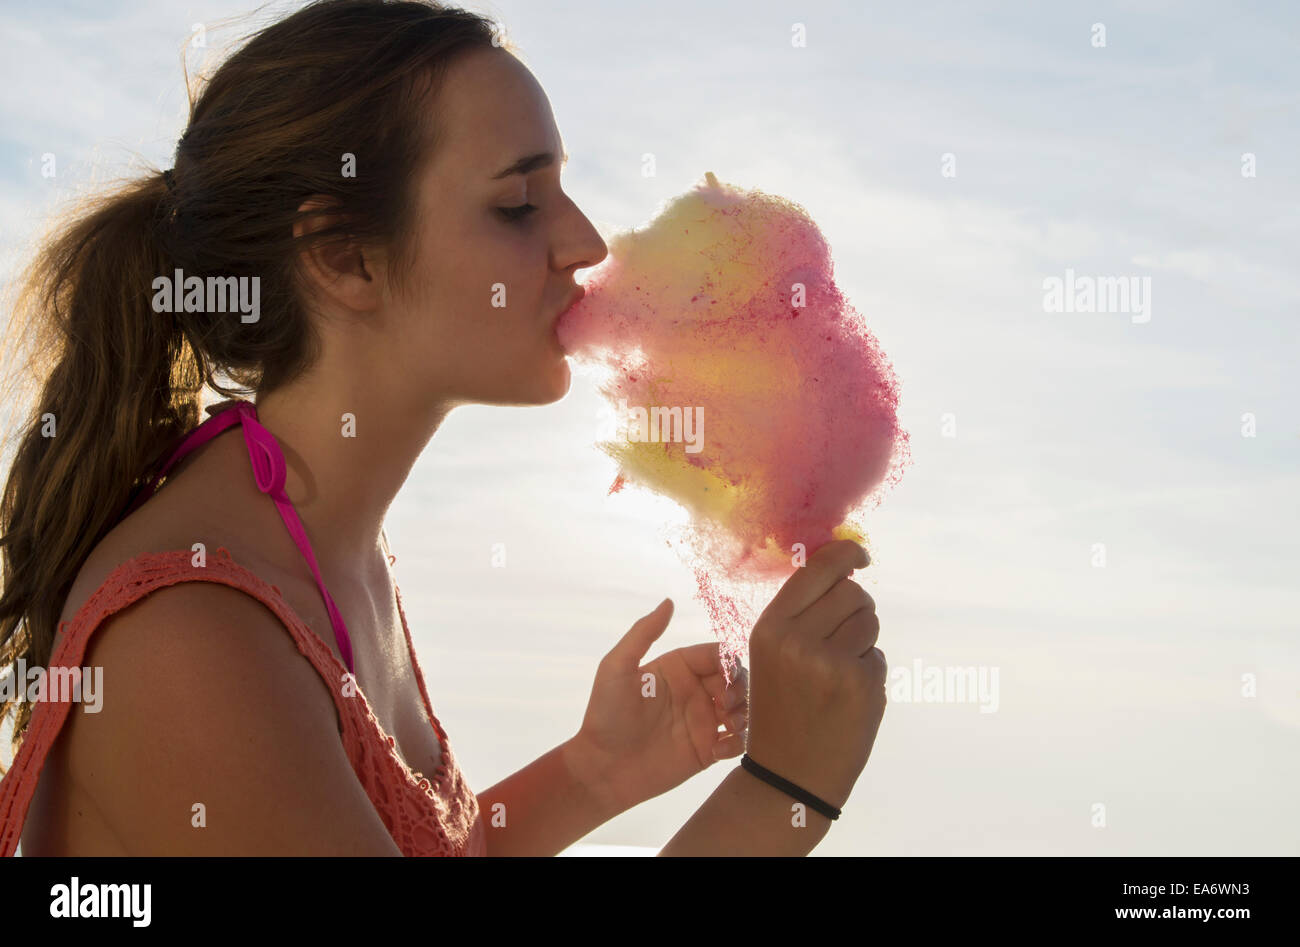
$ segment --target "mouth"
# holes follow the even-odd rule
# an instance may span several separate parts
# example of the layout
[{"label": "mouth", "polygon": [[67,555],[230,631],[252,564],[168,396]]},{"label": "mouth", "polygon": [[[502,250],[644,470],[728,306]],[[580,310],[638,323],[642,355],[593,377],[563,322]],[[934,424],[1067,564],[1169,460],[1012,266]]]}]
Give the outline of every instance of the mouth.
[{"label": "mouth", "polygon": [[556,316],[553,322],[557,322],[566,313],[579,301],[585,296],[585,287],[580,285],[576,287],[574,292],[564,306]]}]

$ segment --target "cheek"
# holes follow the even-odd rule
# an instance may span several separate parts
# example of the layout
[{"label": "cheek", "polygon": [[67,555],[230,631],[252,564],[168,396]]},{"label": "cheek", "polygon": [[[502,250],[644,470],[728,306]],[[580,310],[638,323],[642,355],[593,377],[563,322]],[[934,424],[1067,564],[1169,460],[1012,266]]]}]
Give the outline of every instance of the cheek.
[{"label": "cheek", "polygon": [[474,314],[479,330],[506,351],[517,351],[535,344],[537,331],[546,319],[544,294],[549,279],[545,244],[536,238],[495,228],[478,246],[478,250],[462,259],[463,271],[458,277],[465,312]]},{"label": "cheek", "polygon": [[499,246],[490,246],[482,232],[460,228],[444,234],[426,233],[419,258],[416,263],[417,271],[406,305],[412,320],[424,327],[425,334],[436,343],[462,342],[498,321],[488,318],[501,312],[493,308],[494,283],[509,282],[508,268],[499,261],[510,259]]},{"label": "cheek", "polygon": [[441,238],[439,258],[433,265],[445,277],[446,295],[454,296],[461,304],[476,312],[501,312],[503,301],[505,310],[515,309],[516,303],[535,305],[539,287],[545,284],[547,268],[546,244],[540,237],[508,225],[487,221],[481,224],[460,229],[453,239]]},{"label": "cheek", "polygon": [[488,225],[441,235],[426,231],[405,302],[397,360],[409,367],[418,364],[422,373],[434,373],[442,382],[486,401],[512,399],[541,404],[563,397],[570,385],[569,367],[553,335],[546,291],[550,274],[546,246],[541,237]]}]

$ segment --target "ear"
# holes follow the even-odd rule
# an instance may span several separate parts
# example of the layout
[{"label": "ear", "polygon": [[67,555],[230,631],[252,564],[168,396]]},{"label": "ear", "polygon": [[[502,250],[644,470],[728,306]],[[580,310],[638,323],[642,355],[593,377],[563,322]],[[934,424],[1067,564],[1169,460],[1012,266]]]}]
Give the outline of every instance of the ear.
[{"label": "ear", "polygon": [[[302,273],[313,292],[331,300],[348,310],[362,312],[374,310],[382,300],[382,274],[376,270],[383,265],[375,254],[366,252],[357,242],[345,237],[336,237],[324,242],[312,242],[299,254],[299,265]],[[299,212],[313,215],[295,223],[293,233],[296,239],[339,223],[342,219],[329,211],[337,204],[323,195],[307,199],[299,208]]]}]

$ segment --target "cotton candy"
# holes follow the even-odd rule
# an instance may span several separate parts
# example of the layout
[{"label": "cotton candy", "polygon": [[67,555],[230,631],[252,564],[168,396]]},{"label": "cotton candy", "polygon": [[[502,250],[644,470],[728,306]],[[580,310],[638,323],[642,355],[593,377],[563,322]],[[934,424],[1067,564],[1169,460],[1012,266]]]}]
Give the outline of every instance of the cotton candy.
[{"label": "cotton candy", "polygon": [[867,545],[860,513],[897,482],[909,462],[908,437],[898,420],[899,381],[862,317],[836,288],[830,251],[822,233],[801,206],[779,197],[721,183],[709,172],[703,183],[670,201],[647,226],[611,237],[608,258],[589,273],[585,295],[559,322],[556,333],[566,354],[607,368],[601,390],[624,427],[618,436],[599,445],[620,465],[611,493],[633,483],[679,502],[690,514],[689,532],[679,547],[694,563],[699,593],[728,657],[739,655],[754,614],[738,593],[744,588],[786,579],[803,558],[831,539],[849,538]]}]

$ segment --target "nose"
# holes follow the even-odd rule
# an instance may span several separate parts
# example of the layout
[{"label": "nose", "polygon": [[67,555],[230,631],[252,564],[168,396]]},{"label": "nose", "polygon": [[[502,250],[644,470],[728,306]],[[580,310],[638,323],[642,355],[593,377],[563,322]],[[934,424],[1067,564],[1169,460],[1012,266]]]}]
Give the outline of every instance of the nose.
[{"label": "nose", "polygon": [[583,269],[596,266],[608,256],[608,247],[594,226],[570,198],[571,214],[566,216],[561,225],[563,229],[553,247],[553,267],[560,270]]}]

